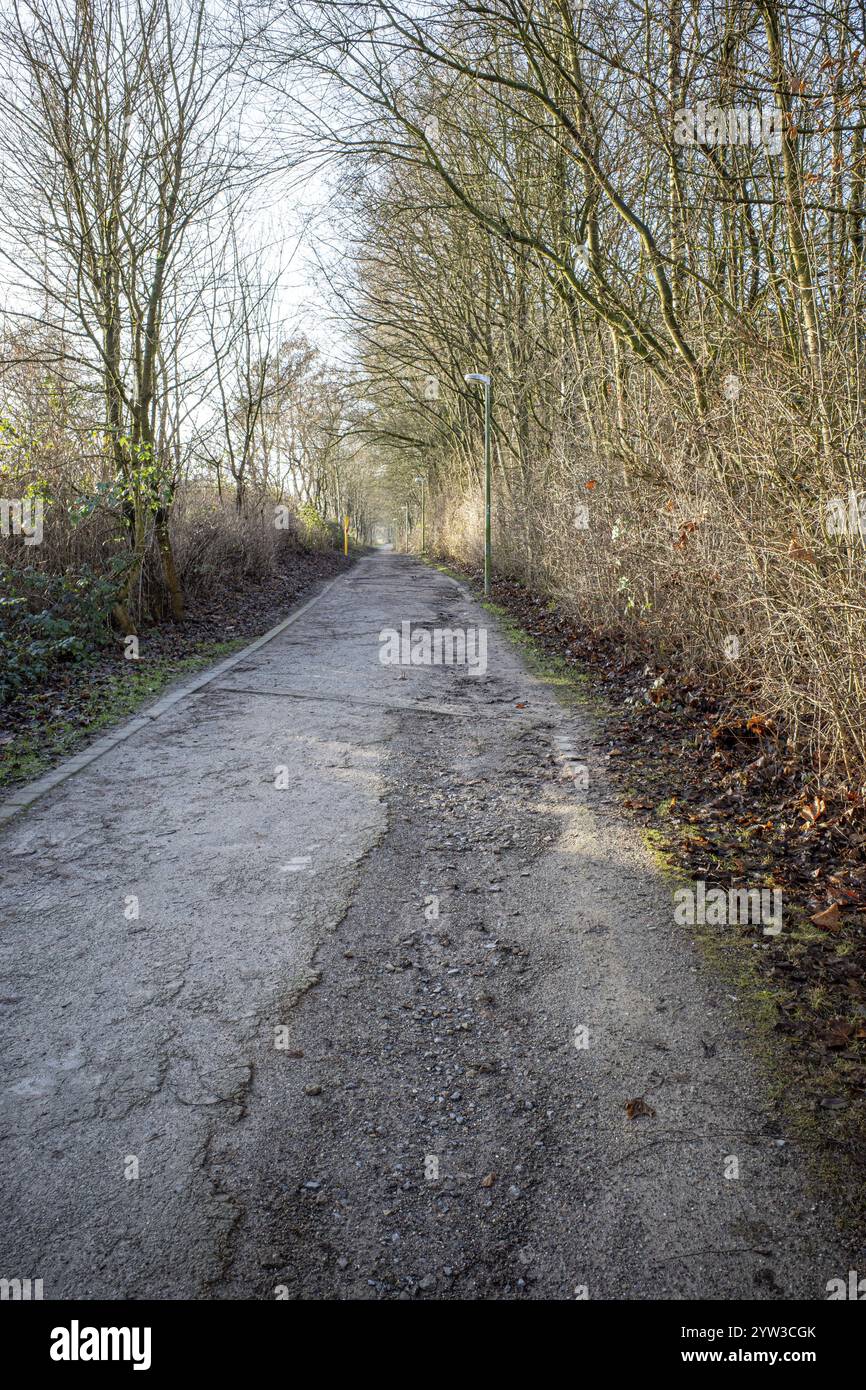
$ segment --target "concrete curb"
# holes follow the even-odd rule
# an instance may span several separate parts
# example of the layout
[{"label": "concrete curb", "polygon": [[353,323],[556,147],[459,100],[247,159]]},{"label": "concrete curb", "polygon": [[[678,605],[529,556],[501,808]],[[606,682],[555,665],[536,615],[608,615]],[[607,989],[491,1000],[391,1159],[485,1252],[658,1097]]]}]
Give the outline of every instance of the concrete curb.
[{"label": "concrete curb", "polygon": [[41,797],[159,718],[186,698],[225,674],[275,638],[295,622],[339,581],[345,578],[350,570],[329,581],[312,597],[278,624],[253,642],[217,665],[183,682],[157,701],[36,780],[21,787],[0,804],[0,827]]}]

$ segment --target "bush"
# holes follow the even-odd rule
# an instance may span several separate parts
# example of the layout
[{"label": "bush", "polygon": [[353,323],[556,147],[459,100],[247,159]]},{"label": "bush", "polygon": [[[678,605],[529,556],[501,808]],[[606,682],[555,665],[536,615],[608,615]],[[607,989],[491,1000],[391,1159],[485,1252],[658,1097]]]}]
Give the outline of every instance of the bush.
[{"label": "bush", "polygon": [[87,570],[58,575],[46,574],[30,567],[15,571],[4,565],[0,567],[0,703],[5,703],[22,691],[37,685],[47,677],[53,667],[65,662],[85,660],[111,640],[110,614],[115,598],[115,584]]},{"label": "bush", "polygon": [[308,544],[317,549],[330,549],[342,546],[343,538],[342,528],[336,523],[327,521],[313,503],[307,502],[298,507],[298,517]]}]

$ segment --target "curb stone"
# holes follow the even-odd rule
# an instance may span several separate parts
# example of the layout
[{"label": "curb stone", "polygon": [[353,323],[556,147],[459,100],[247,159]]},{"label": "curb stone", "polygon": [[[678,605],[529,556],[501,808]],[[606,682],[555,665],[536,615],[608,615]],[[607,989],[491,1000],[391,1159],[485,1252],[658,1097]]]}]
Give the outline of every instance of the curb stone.
[{"label": "curb stone", "polygon": [[319,591],[274,627],[235,654],[203,673],[196,674],[150,706],[30,783],[20,787],[0,804],[0,827],[55,787],[96,761],[103,755],[147,727],[186,698],[225,674],[275,638],[296,621],[338,582],[346,577],[345,572],[327,582]]}]

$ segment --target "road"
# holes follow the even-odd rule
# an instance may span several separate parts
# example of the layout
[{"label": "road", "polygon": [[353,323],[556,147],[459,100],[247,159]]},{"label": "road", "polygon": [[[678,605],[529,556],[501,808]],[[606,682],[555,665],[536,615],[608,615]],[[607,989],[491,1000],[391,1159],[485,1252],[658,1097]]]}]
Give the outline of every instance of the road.
[{"label": "road", "polygon": [[[364,558],[277,637],[52,791],[0,829],[2,860],[2,1277],[42,1278],[45,1298],[818,1298],[851,1264],[796,1146],[779,1129],[744,1018],[673,914],[672,893],[634,829],[620,817],[584,715],[560,704],[487,614],[444,574],[388,553]],[[486,628],[486,667],[382,664],[380,633],[408,621],[416,628]],[[651,1113],[628,1118],[626,1103],[641,1096]]]}]

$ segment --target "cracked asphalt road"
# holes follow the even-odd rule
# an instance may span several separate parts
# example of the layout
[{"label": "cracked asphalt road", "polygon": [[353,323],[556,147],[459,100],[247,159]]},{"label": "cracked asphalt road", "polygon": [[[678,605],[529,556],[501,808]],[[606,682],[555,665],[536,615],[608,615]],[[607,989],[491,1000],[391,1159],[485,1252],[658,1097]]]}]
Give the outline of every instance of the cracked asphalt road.
[{"label": "cracked asphalt road", "polygon": [[[855,1263],[811,1183],[803,1156],[779,1127],[737,1009],[674,918],[670,890],[616,807],[587,724],[532,675],[486,613],[447,577],[398,555],[365,558],[277,638],[52,792],[1,830],[2,1225],[0,1276],[43,1279],[45,1298],[825,1298],[825,1284]],[[378,633],[407,620],[422,626],[489,628],[487,668],[382,666]],[[624,1105],[639,1095],[656,1114],[629,1120]],[[570,756],[587,765],[588,789],[569,770]]]}]

